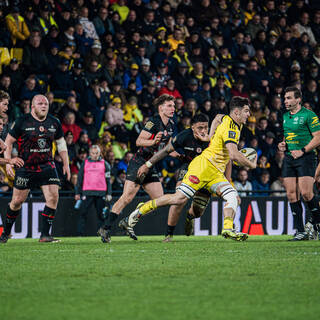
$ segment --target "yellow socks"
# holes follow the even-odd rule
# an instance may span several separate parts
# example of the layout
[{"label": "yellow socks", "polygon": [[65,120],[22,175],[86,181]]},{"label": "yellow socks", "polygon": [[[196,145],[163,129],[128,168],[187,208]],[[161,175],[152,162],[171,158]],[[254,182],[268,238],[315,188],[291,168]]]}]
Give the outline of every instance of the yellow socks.
[{"label": "yellow socks", "polygon": [[226,217],[225,216],[224,221],[223,229],[233,229],[233,219],[230,217]]},{"label": "yellow socks", "polygon": [[144,215],[156,209],[157,207],[156,202],[155,200],[151,200],[147,202],[139,208],[139,212],[143,215]]}]

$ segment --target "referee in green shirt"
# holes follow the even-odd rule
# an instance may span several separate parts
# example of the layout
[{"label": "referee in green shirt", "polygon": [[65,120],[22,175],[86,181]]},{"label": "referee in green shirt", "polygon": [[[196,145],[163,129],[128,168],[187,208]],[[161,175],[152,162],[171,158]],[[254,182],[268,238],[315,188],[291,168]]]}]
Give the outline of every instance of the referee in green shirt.
[{"label": "referee in green shirt", "polygon": [[285,151],[285,157],[282,169],[282,173],[287,196],[294,219],[294,226],[297,230],[296,234],[291,240],[296,241],[307,240],[311,239],[314,232],[312,224],[308,223],[303,227],[302,206],[300,198],[300,193],[312,215],[312,223],[314,225],[320,222],[320,210],[319,205],[313,193],[314,179],[317,162],[316,154],[314,149],[320,145],[320,125],[318,116],[313,112],[301,106],[302,95],[300,90],[295,87],[286,87],[285,92],[284,101],[287,111],[283,116],[283,121],[284,141],[280,142],[278,146],[279,150]]}]

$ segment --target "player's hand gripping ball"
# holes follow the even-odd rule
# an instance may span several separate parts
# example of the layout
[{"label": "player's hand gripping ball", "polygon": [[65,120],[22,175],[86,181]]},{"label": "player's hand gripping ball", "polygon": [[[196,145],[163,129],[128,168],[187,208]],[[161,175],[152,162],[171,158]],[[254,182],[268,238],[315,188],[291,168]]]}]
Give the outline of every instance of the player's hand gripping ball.
[{"label": "player's hand gripping ball", "polygon": [[[247,147],[249,148],[244,148],[239,151],[249,160],[252,161],[257,157],[257,153],[255,149],[251,148]],[[239,166],[239,165],[235,160],[233,163],[238,166]]]}]

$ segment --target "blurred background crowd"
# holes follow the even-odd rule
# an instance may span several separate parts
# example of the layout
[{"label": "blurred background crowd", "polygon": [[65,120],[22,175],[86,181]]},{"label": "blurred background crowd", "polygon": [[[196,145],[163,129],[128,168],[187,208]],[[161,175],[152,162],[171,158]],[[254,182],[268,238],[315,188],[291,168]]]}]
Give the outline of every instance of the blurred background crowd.
[{"label": "blurred background crowd", "polygon": [[[23,0],[10,1],[0,1],[0,89],[9,93],[11,97],[7,122],[11,123],[22,114],[30,112],[30,103],[33,96],[39,93],[46,94],[50,104],[50,112],[61,120],[69,152],[72,176],[71,183],[64,181],[63,190],[73,190],[81,162],[87,157],[90,145],[97,144],[101,147],[102,154],[112,167],[113,193],[122,192],[128,164],[136,150],[135,141],[146,121],[157,112],[152,105],[154,98],[166,92],[176,98],[176,114],[174,118],[177,133],[189,127],[192,116],[200,112],[207,114],[211,122],[217,113],[228,113],[228,103],[234,95],[250,98],[253,113],[242,132],[240,147],[251,147],[257,150],[259,157],[257,170],[249,171],[234,166],[232,176],[238,191],[259,190],[258,195],[268,195],[270,189],[280,192],[283,188],[280,175],[284,154],[277,150],[277,139],[281,132],[283,105],[283,91],[286,86],[297,86],[303,91],[303,105],[318,114],[320,107],[319,97],[320,73],[320,1],[230,0],[173,0],[169,1],[153,0],[109,0]],[[167,190],[175,189],[175,171],[179,166],[179,160],[168,157],[159,166],[164,186]],[[3,191],[9,190],[5,176],[1,173],[1,186]],[[56,153],[55,162],[61,175],[61,160]]]}]

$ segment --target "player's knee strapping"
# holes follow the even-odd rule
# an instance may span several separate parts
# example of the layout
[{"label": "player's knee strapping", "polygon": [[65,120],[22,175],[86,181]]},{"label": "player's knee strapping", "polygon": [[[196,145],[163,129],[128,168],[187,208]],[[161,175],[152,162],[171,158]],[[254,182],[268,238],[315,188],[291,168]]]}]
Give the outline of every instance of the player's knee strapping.
[{"label": "player's knee strapping", "polygon": [[212,191],[217,193],[222,199],[226,201],[226,203],[225,208],[229,208],[233,209],[234,212],[236,212],[238,205],[238,201],[237,197],[238,195],[237,191],[233,188],[231,184],[227,183],[225,184],[221,184],[215,187]]},{"label": "player's knee strapping", "polygon": [[198,195],[196,194],[193,199],[193,204],[192,202],[193,210],[194,214],[196,218],[201,217],[209,203],[210,199],[209,197],[202,195]]}]

